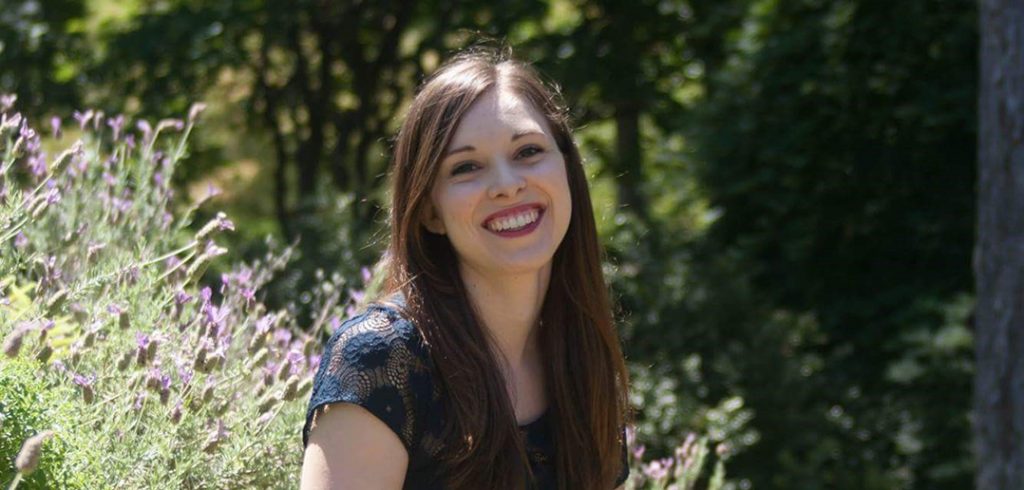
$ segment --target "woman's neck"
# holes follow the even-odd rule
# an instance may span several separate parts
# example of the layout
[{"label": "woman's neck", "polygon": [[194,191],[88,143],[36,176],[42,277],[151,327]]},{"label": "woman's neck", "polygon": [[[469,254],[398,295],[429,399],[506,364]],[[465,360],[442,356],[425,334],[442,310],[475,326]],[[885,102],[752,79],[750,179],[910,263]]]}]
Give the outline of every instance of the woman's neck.
[{"label": "woman's neck", "polygon": [[537,324],[550,277],[550,264],[537,271],[520,274],[499,275],[484,273],[469,266],[460,265],[460,274],[466,287],[467,294],[484,327],[495,340],[497,348],[510,365],[501,367],[510,371],[505,374],[510,378],[525,368],[527,363],[534,361],[538,349]]}]

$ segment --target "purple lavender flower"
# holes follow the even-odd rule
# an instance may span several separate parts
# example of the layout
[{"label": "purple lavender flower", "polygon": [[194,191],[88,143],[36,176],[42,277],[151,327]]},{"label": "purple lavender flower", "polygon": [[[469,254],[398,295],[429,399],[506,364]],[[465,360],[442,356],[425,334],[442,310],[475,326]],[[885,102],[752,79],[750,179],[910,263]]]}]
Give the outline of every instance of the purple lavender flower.
[{"label": "purple lavender flower", "polygon": [[643,473],[652,480],[657,481],[667,477],[673,461],[670,457],[653,461],[642,468]]},{"label": "purple lavender flower", "polygon": [[372,278],[371,271],[366,267],[362,267],[360,273],[361,271],[361,276],[364,283],[364,284],[368,284],[371,280]]},{"label": "purple lavender flower", "polygon": [[125,214],[132,208],[133,202],[131,199],[122,199],[115,197],[112,200],[113,205],[118,212]]},{"label": "purple lavender flower", "polygon": [[136,122],[136,128],[142,132],[142,138],[144,143],[149,141],[153,131],[152,127],[149,122],[144,119],[141,119]]},{"label": "purple lavender flower", "polygon": [[134,150],[136,146],[135,136],[131,134],[127,134],[124,139],[125,144],[128,149],[130,150]]},{"label": "purple lavender flower", "polygon": [[321,363],[322,355],[318,354],[314,354],[309,357],[308,363],[310,372],[316,372],[319,367],[320,363]]},{"label": "purple lavender flower", "polygon": [[259,336],[263,336],[267,334],[273,326],[275,319],[275,315],[271,313],[262,316],[258,318],[255,325],[256,335]]},{"label": "purple lavender flower", "polygon": [[15,113],[8,118],[8,114],[4,113],[0,115],[0,127],[8,128],[15,128],[20,126],[22,122],[22,117],[20,113]]},{"label": "purple lavender flower", "polygon": [[75,120],[79,123],[80,130],[85,130],[85,127],[92,118],[94,114],[93,110],[88,110],[84,112],[74,111],[73,116]]},{"label": "purple lavender flower", "polygon": [[20,230],[14,238],[14,243],[15,247],[19,249],[23,249],[28,243],[28,239]]},{"label": "purple lavender flower", "polygon": [[225,307],[218,307],[212,304],[208,303],[203,306],[202,310],[204,317],[205,324],[212,327],[216,327],[216,334],[219,336],[224,328],[224,321],[230,311]]},{"label": "purple lavender flower", "polygon": [[283,328],[279,328],[274,331],[273,339],[277,343],[283,346],[288,344],[292,337],[292,333],[287,329]]},{"label": "purple lavender flower", "polygon": [[211,259],[227,253],[227,249],[219,246],[212,240],[207,240],[203,252],[204,255]]},{"label": "purple lavender flower", "polygon": [[19,129],[19,136],[27,140],[33,140],[37,139],[37,134],[34,129],[29,126],[27,120],[23,120],[20,128]]},{"label": "purple lavender flower", "polygon": [[143,390],[137,394],[135,399],[133,403],[133,409],[136,411],[140,411],[146,398],[146,394]]},{"label": "purple lavender flower", "polygon": [[95,379],[94,375],[87,378],[78,374],[73,374],[73,382],[81,388],[83,399],[86,404],[91,404],[94,399],[94,394],[93,383]]},{"label": "purple lavender flower", "polygon": [[59,116],[53,116],[50,120],[51,131],[55,139],[60,139],[62,136],[62,122]]},{"label": "purple lavender flower", "polygon": [[642,458],[645,452],[645,445],[641,444],[633,448],[632,452],[634,459],[639,460],[637,461],[642,460]]},{"label": "purple lavender flower", "polygon": [[150,338],[147,334],[140,332],[136,333],[137,346],[141,349],[147,349],[150,342]]},{"label": "purple lavender flower", "polygon": [[234,231],[235,229],[234,223],[229,219],[228,219],[226,215],[222,213],[218,213],[217,218],[217,226],[219,231]]},{"label": "purple lavender flower", "polygon": [[307,359],[301,349],[297,349],[293,348],[286,355],[286,360],[293,365],[292,370],[292,375],[297,373],[299,365]]},{"label": "purple lavender flower", "polygon": [[250,287],[242,287],[240,292],[245,302],[246,308],[252,308],[255,303],[255,289]]},{"label": "purple lavender flower", "polygon": [[215,186],[211,183],[208,183],[207,188],[207,194],[203,200],[207,200],[217,196],[223,192],[219,188]]},{"label": "purple lavender flower", "polygon": [[170,377],[163,373],[159,367],[152,367],[147,374],[146,383],[147,388],[156,391],[160,391],[169,388],[171,382]]},{"label": "purple lavender flower", "polygon": [[[193,300],[194,296],[187,293],[184,290],[180,289],[175,293],[175,300],[176,304],[181,305],[187,304]],[[177,259],[177,257],[172,256],[171,259]]]},{"label": "purple lavender flower", "polygon": [[[46,202],[50,205],[58,203],[61,199],[60,189],[56,188],[51,188],[53,189],[49,189],[45,195]],[[48,182],[53,182],[52,180]]]},{"label": "purple lavender flower", "polygon": [[123,115],[119,115],[112,118],[107,118],[107,125],[112,129],[113,133],[113,140],[115,141],[119,140],[120,134],[125,122],[125,119]]},{"label": "purple lavender flower", "polygon": [[332,315],[329,320],[330,329],[332,334],[337,331],[340,327],[342,323],[341,319],[336,315]]},{"label": "purple lavender flower", "polygon": [[14,94],[0,94],[0,112],[5,112],[12,108],[18,97]]},{"label": "purple lavender flower", "polygon": [[28,159],[26,163],[31,174],[36,177],[40,177],[46,174],[47,171],[46,154],[42,152],[31,155]]}]

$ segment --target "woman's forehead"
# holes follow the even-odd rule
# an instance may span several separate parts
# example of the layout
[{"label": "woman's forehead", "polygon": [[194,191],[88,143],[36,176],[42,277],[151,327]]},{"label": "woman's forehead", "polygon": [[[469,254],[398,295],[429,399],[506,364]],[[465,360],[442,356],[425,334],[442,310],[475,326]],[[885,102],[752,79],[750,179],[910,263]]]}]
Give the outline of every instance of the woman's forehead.
[{"label": "woman's forehead", "polygon": [[547,122],[540,112],[531,103],[509,90],[489,89],[474,102],[460,120],[452,139],[451,149],[470,143],[474,140],[490,138],[504,134],[513,135],[537,132],[550,135]]}]

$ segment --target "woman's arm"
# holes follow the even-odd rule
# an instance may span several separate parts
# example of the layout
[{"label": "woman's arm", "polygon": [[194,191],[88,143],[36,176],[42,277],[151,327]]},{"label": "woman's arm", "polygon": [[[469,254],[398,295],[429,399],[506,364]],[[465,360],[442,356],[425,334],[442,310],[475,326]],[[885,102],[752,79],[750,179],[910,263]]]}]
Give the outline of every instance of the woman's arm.
[{"label": "woman's arm", "polygon": [[326,406],[315,416],[304,456],[301,483],[301,490],[340,489],[400,490],[403,485],[408,463],[408,453],[398,436],[378,418],[362,407],[348,403],[334,403]]}]

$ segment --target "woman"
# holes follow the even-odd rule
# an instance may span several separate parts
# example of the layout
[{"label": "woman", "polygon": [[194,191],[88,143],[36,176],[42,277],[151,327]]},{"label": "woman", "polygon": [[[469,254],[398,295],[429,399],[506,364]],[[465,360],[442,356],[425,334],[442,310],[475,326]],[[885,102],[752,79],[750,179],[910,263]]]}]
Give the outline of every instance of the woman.
[{"label": "woman", "polygon": [[627,376],[601,268],[599,247],[584,169],[556,89],[549,89],[532,68],[503,54],[470,52],[455,56],[426,81],[415,98],[399,131],[392,161],[391,239],[386,255],[385,298],[344,323],[328,342],[315,380],[304,432],[303,488],[388,489],[480,489],[515,488],[609,489],[621,486],[627,475],[624,428],[628,421]]}]

